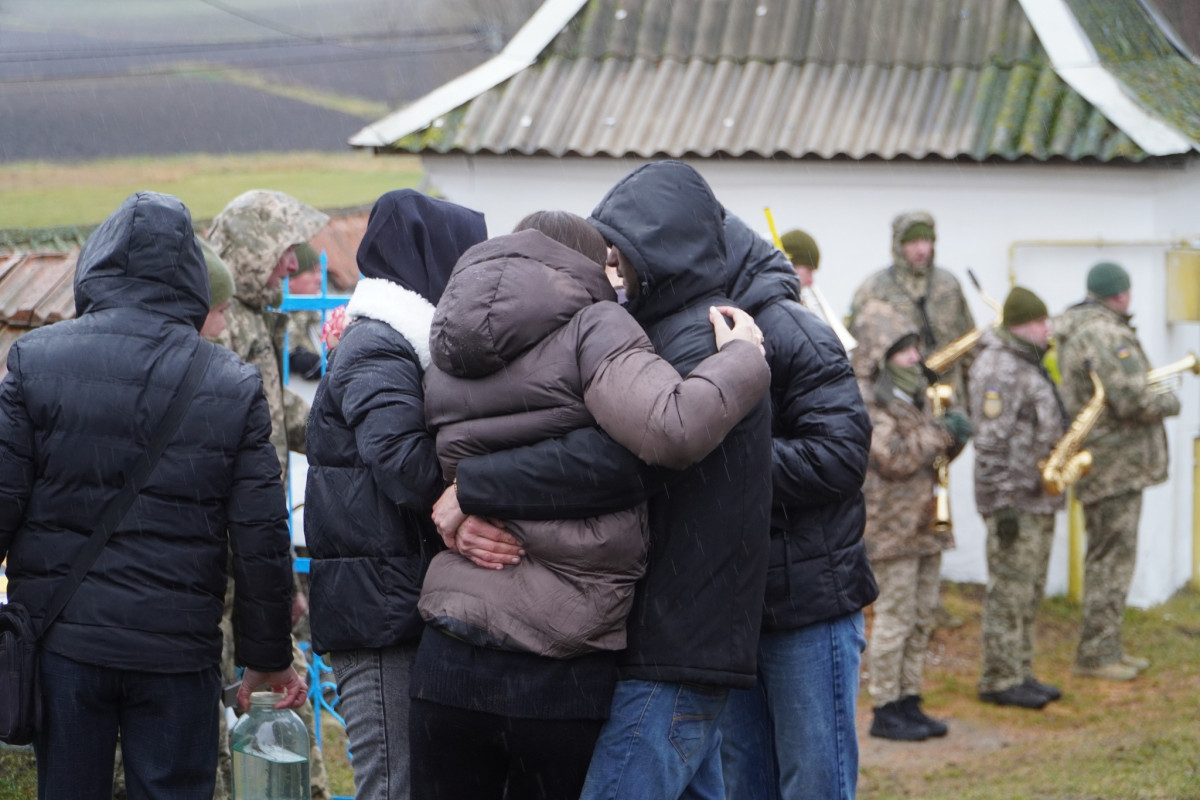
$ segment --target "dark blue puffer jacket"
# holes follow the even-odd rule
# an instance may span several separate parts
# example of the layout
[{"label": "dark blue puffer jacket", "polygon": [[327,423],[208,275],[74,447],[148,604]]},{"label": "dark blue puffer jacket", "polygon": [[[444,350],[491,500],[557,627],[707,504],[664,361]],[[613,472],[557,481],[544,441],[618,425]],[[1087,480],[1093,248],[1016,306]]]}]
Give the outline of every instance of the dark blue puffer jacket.
[{"label": "dark blue puffer jacket", "polygon": [[[90,237],[79,256],[75,284],[77,318],[31,332],[16,342],[8,355],[8,374],[0,385],[0,559],[7,555],[10,599],[26,604],[38,618],[138,455],[144,452],[186,371],[209,306],[207,271],[186,208],[174,197],[143,192],[131,197]],[[44,641],[47,650],[80,662],[111,668],[169,673],[198,671],[219,664],[228,551],[234,550],[238,663],[270,672],[291,664],[290,619],[292,583],[284,492],[270,438],[270,418],[258,373],[227,350],[218,347],[196,395],[142,491]]]},{"label": "dark blue puffer jacket", "polygon": [[771,547],[763,624],[764,630],[790,630],[857,611],[874,601],[878,591],[862,539],[865,520],[865,503],[861,489],[868,461],[872,426],[848,358],[832,328],[798,303],[799,281],[787,257],[749,228],[742,220],[727,212],[725,227],[727,248],[726,289],[734,303],[754,316],[764,335],[767,360],[771,369],[772,435],[772,499]]},{"label": "dark blue puffer jacket", "polygon": [[313,401],[307,431],[308,474],[305,503],[305,539],[311,555],[310,618],[314,649],[319,652],[388,647],[418,640],[424,625],[416,606],[428,562],[441,545],[430,516],[433,504],[445,487],[432,433],[426,426],[422,382],[429,359],[429,333],[436,303],[460,254],[487,237],[482,214],[408,189],[384,194],[373,208],[357,260],[365,279],[360,281],[346,311],[352,320],[332,354]]}]

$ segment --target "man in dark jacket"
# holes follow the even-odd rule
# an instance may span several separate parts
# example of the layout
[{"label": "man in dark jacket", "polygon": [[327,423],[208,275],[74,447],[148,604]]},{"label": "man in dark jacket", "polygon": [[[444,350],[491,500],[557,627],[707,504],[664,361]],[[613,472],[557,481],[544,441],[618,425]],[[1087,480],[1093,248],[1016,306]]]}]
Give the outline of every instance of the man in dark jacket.
[{"label": "man in dark jacket", "polygon": [[[459,503],[466,512],[496,517],[555,518],[601,514],[649,498],[651,546],[647,573],[638,586],[628,625],[628,646],[619,659],[619,679],[609,719],[597,744],[583,798],[676,798],[688,792],[713,797],[721,792],[719,717],[731,688],[753,688],[766,571],[770,509],[770,411],[765,399],[700,463],[679,473],[651,469],[594,427],[526,448],[461,461],[457,473]],[[630,313],[642,324],[659,354],[685,375],[714,350],[708,307],[730,303],[723,291],[726,253],[723,230],[724,210],[700,174],[681,162],[665,161],[642,166],[620,181],[596,207],[590,221],[602,232],[624,279]]]},{"label": "man in dark jacket", "polygon": [[[232,547],[238,624],[237,659],[246,669],[239,698],[263,683],[287,691],[283,705],[298,707],[306,698],[306,685],[292,668],[289,635],[292,586],[284,493],[270,437],[269,416],[258,373],[218,347],[193,400],[155,468],[92,568],[44,639],[41,666],[45,715],[36,743],[40,798],[99,796],[111,791],[113,760],[119,731],[129,798],[210,798],[213,793],[220,686],[221,620],[228,552]],[[198,333],[210,308],[207,270],[187,210],[176,198],[147,192],[133,195],[93,233],[80,253],[74,285],[77,318],[32,332],[13,345],[0,392],[0,558],[9,557],[10,599],[25,604],[38,620],[105,507],[115,498],[172,400],[193,356],[206,354]]]},{"label": "man in dark jacket", "polygon": [[409,797],[409,675],[424,625],[416,606],[426,568],[440,543],[429,517],[433,503],[445,487],[433,436],[426,424],[422,380],[430,362],[430,329],[436,305],[461,254],[487,236],[481,213],[407,189],[385,193],[374,206],[356,258],[362,275],[346,310],[351,321],[333,352],[315,396],[307,430],[309,470],[306,488],[305,534],[311,557],[310,618],[315,652],[330,654],[354,759],[356,795],[361,800],[393,800]]},{"label": "man in dark jacket", "polygon": [[729,800],[854,798],[859,761],[855,721],[861,654],[865,647],[863,609],[878,593],[862,539],[866,507],[861,489],[867,466],[871,433],[870,419],[844,348],[830,326],[798,303],[800,286],[788,258],[727,211],[725,229],[727,249],[726,291],[735,304],[753,315],[765,338],[766,356],[771,369],[772,431],[772,496],[770,558],[762,630],[758,648],[758,686],[733,692],[721,719],[723,768]]}]

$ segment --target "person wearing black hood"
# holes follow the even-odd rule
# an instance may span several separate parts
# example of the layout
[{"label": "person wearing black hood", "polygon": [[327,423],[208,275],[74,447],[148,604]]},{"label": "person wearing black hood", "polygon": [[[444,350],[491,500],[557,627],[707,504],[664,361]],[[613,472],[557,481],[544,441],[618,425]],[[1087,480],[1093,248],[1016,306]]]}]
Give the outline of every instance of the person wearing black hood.
[{"label": "person wearing black hood", "polygon": [[[650,548],[647,572],[638,584],[628,624],[627,647],[618,657],[618,681],[608,719],[599,737],[582,798],[676,798],[684,795],[719,796],[722,790],[718,720],[731,688],[753,688],[756,677],[756,652],[766,578],[771,482],[770,410],[765,398],[735,427],[718,448],[696,465],[676,474],[648,466],[597,428],[582,429],[560,438],[458,462],[456,503],[466,513],[499,518],[555,519],[603,514],[649,498]],[[731,305],[724,292],[725,261],[724,210],[698,172],[679,161],[662,161],[641,166],[616,184],[594,210],[590,219],[609,243],[608,260],[622,272],[630,312],[644,328],[656,351],[686,377],[714,348],[708,307]],[[458,530],[467,537],[482,521],[472,516]]]},{"label": "person wearing black hood", "polygon": [[767,359],[771,369],[772,443],[772,493],[770,556],[762,632],[758,646],[758,686],[733,692],[721,718],[723,769],[728,800],[853,798],[856,792],[858,759],[855,719],[861,655],[866,645],[862,610],[879,594],[863,543],[866,504],[861,490],[870,452],[871,422],[845,350],[831,327],[799,303],[800,285],[789,258],[727,211],[725,226],[727,248],[726,291],[736,305],[753,315],[764,334]]},{"label": "person wearing black hood", "polygon": [[250,691],[263,684],[287,690],[281,706],[302,706],[308,688],[291,666],[290,621],[292,585],[286,501],[273,446],[268,408],[258,371],[227,350],[202,341],[199,334],[209,311],[210,291],[206,265],[187,208],[175,197],[145,191],[130,196],[89,238],[79,254],[74,283],[76,318],[31,332],[12,345],[0,391],[0,560],[8,556],[9,600],[26,605],[40,628],[46,607],[96,526],[99,514],[117,498],[195,359],[209,359],[194,396],[153,469],[97,559],[41,642],[40,665],[45,713],[35,741],[39,798],[108,797],[112,792],[115,749],[119,733],[129,798],[212,798],[216,774],[222,616],[227,555],[232,548],[238,663],[246,667],[239,696],[245,707]]},{"label": "person wearing black hood", "polygon": [[444,485],[432,435],[426,425],[422,381],[430,360],[429,337],[435,306],[460,255],[487,236],[482,214],[408,189],[384,194],[374,205],[356,258],[362,276],[346,309],[349,321],[315,394],[307,430],[309,470],[306,488],[305,536],[311,556],[310,617],[314,651],[331,654],[353,758],[357,798],[407,798],[409,794],[409,674],[424,625],[416,606],[427,564],[441,545],[429,514]]}]

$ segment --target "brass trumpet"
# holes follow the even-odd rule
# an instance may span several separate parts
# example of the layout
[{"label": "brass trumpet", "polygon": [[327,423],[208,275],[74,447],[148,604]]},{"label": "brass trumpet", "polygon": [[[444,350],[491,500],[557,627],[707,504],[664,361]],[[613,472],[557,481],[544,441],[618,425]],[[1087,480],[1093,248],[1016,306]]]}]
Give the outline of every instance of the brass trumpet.
[{"label": "brass trumpet", "polygon": [[1181,376],[1188,372],[1200,375],[1200,361],[1194,352],[1190,352],[1186,357],[1160,367],[1149,370],[1146,377],[1150,390],[1155,393],[1165,393],[1173,390],[1181,381]]},{"label": "brass trumpet", "polygon": [[[950,507],[949,474],[950,459],[944,453],[937,456],[933,463],[937,478],[933,496],[934,506],[934,520],[932,524],[932,530],[940,533],[951,532],[953,528]],[[935,418],[943,417],[953,395],[953,389],[949,384],[937,383],[927,387],[926,396],[930,400],[932,413]]]}]

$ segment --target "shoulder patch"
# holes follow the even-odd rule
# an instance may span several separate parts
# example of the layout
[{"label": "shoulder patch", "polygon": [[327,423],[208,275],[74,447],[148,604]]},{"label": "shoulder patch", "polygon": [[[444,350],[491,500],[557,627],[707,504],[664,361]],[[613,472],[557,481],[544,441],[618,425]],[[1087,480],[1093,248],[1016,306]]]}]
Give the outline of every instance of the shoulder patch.
[{"label": "shoulder patch", "polygon": [[1116,349],[1115,354],[1124,372],[1128,374],[1133,374],[1140,371],[1137,359],[1132,358],[1133,353],[1131,349],[1128,345],[1122,345]]},{"label": "shoulder patch", "polygon": [[982,404],[982,412],[985,417],[989,419],[994,419],[1000,416],[1003,411],[1003,403],[999,391],[994,388],[989,388],[985,392]]}]

